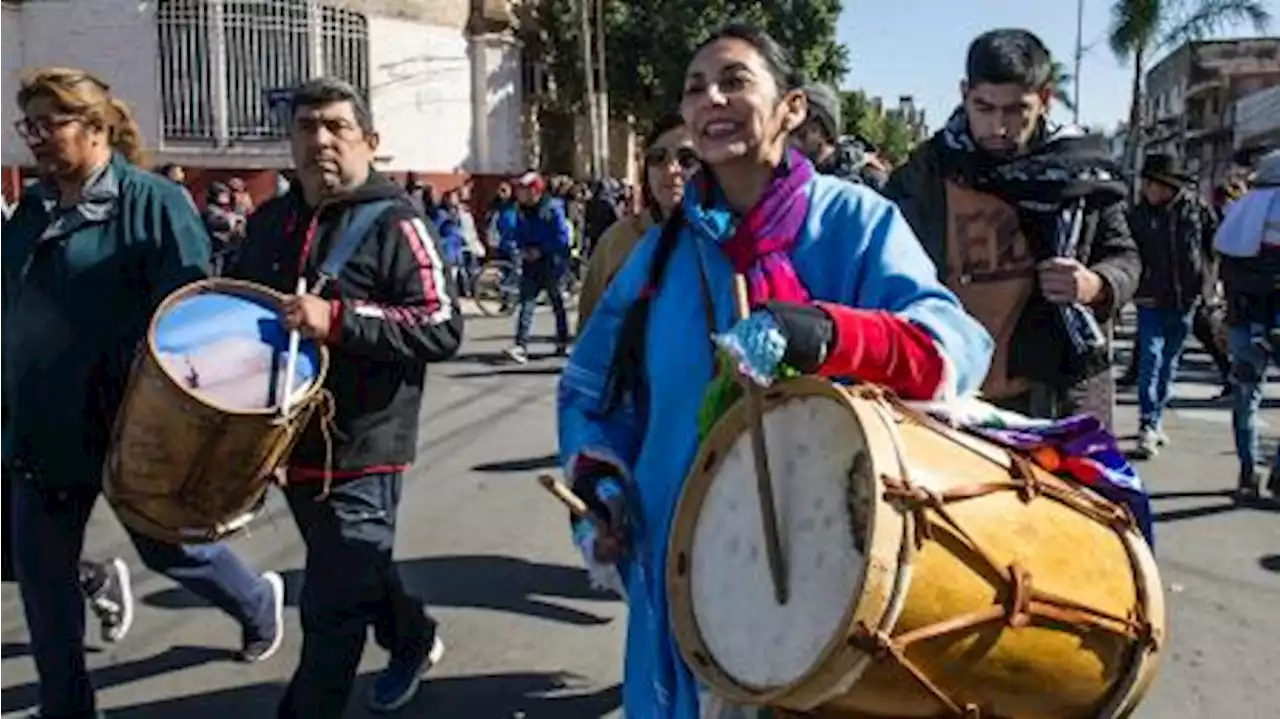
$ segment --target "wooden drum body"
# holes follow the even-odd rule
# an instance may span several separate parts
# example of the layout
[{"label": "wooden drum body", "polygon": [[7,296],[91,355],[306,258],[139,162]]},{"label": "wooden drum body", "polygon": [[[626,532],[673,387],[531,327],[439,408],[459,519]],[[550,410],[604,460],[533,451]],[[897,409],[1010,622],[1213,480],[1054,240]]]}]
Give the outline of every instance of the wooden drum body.
[{"label": "wooden drum body", "polygon": [[1165,623],[1162,589],[1151,552],[1126,511],[1027,462],[1007,449],[920,415],[874,387],[843,388],[815,378],[800,378],[765,390],[763,419],[790,598],[784,606],[776,603],[767,564],[745,404],[740,402],[720,420],[704,442],[676,511],[669,549],[667,583],[674,634],[688,664],[713,692],[732,701],[830,717],[997,717],[1009,719],[1089,719],[1127,716],[1136,706],[1155,674]]},{"label": "wooden drum body", "polygon": [[268,288],[236,280],[210,279],[180,288],[162,302],[149,326],[145,350],[138,353],[115,428],[115,440],[105,466],[105,493],[121,521],[134,530],[162,541],[192,543],[217,541],[245,526],[262,502],[273,473],[287,457],[321,399],[328,360],[326,348],[306,340],[300,342],[290,416],[282,417],[278,409],[284,388],[288,338],[277,309],[283,296]]}]

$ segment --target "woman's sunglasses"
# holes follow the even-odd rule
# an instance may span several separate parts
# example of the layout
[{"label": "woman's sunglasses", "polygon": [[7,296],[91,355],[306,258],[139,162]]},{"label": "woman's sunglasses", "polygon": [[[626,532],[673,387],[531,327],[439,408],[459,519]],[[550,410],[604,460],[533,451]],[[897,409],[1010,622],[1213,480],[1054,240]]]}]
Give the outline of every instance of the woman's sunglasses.
[{"label": "woman's sunglasses", "polygon": [[681,147],[673,148],[653,147],[645,153],[645,164],[650,167],[668,165],[673,159],[685,170],[696,168],[699,163],[696,155],[690,147]]}]

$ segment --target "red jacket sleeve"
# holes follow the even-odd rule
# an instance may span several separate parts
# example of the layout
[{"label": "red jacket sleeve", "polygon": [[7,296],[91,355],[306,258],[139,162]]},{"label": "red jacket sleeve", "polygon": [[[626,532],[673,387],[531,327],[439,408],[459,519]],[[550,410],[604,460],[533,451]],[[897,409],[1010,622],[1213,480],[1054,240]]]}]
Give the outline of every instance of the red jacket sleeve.
[{"label": "red jacket sleeve", "polygon": [[815,304],[831,317],[835,333],[817,374],[827,377],[848,377],[882,385],[906,399],[926,400],[935,398],[944,380],[946,362],[933,338],[922,328],[890,312],[858,309],[836,304],[819,302]]}]

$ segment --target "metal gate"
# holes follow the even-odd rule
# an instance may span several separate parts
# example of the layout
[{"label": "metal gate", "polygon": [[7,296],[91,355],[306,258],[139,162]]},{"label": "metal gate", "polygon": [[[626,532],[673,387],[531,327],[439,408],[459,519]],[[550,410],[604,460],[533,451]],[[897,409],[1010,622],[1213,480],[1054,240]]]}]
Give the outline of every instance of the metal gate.
[{"label": "metal gate", "polygon": [[367,18],[355,11],[321,4],[318,0],[161,0],[157,8],[163,139],[172,141],[207,142],[218,147],[245,141],[278,140],[287,134],[287,119],[272,110],[267,97],[320,75],[342,78],[367,95],[370,80]]}]

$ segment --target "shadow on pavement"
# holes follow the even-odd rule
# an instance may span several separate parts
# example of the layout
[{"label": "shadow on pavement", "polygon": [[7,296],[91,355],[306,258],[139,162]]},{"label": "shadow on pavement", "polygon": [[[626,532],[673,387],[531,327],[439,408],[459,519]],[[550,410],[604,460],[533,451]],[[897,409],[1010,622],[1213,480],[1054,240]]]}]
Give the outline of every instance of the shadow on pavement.
[{"label": "shadow on pavement", "polygon": [[[1183,409],[1217,409],[1229,412],[1232,408],[1229,400],[1214,398],[1199,399],[1189,398],[1180,398],[1175,395],[1169,402],[1167,407],[1174,410]],[[1127,393],[1123,395],[1117,395],[1116,402],[1118,406],[1135,406],[1139,403],[1134,393]],[[1259,409],[1264,410],[1280,408],[1280,399],[1264,398]],[[1187,380],[1179,380],[1180,383],[1188,384]]]},{"label": "shadow on pavement", "polygon": [[[507,369],[498,369],[486,371],[471,371],[454,373],[446,376],[452,379],[470,379],[509,376],[555,376],[560,374],[562,370],[560,366],[538,367],[531,367],[515,366]],[[530,355],[531,361],[539,358]]]},{"label": "shadow on pavement", "polygon": [[[456,555],[400,561],[398,565],[407,590],[431,607],[479,608],[525,615],[570,624],[586,626],[608,624],[611,618],[557,604],[550,599],[555,597],[574,600],[613,601],[615,595],[591,589],[585,570],[574,567],[533,562],[518,558],[494,555]],[[150,606],[171,609],[205,606],[199,598],[180,588],[168,588],[145,596],[142,601]],[[282,572],[286,587],[286,603],[296,605],[302,582],[301,570]]]},{"label": "shadow on pavement", "polygon": [[[583,692],[584,679],[555,671],[429,678],[412,702],[398,712],[398,716],[466,717],[470,719],[508,719],[514,715],[529,719],[596,719],[614,710],[622,703],[619,686]],[[284,688],[281,684],[265,683],[114,709],[110,713],[111,719],[224,719],[228,716],[271,717]],[[383,715],[372,714],[361,705],[368,676],[357,680],[345,717],[349,719],[369,719]]]},{"label": "shadow on pavement", "polygon": [[471,351],[469,352],[460,352],[449,360],[450,363],[460,363],[473,362],[477,364],[489,366],[494,366],[510,364],[510,360],[501,352],[485,352]]},{"label": "shadow on pavement", "polygon": [[559,467],[559,455],[554,453],[538,457],[525,458],[484,463],[472,467],[472,471],[488,473],[504,473],[521,472],[545,469],[553,469]]},{"label": "shadow on pavement", "polygon": [[1152,518],[1154,523],[1164,523],[1215,515],[1226,512],[1242,509],[1241,505],[1229,501],[1225,504],[1217,504],[1172,510],[1154,512]]},{"label": "shadow on pavement", "polygon": [[1234,493],[1230,490],[1213,490],[1211,491],[1160,492],[1153,492],[1148,495],[1150,500],[1177,499],[1206,498],[1214,498],[1219,497],[1224,498],[1231,497]]},{"label": "shadow on pavement", "polygon": [[[1248,511],[1257,511],[1280,512],[1280,503],[1265,498],[1252,500],[1237,501],[1229,498],[1226,503],[1172,510],[1160,511],[1153,513],[1152,520],[1157,523],[1172,522],[1182,520],[1214,515],[1226,512],[1241,510]],[[1214,496],[1214,492],[1200,495],[1193,493],[1186,493],[1180,496],[1202,496],[1207,497]],[[1172,494],[1165,497],[1168,498],[1181,495]]]},{"label": "shadow on pavement", "polygon": [[[100,691],[104,689],[165,674],[216,661],[230,661],[236,654],[230,650],[188,646],[177,646],[147,658],[122,662],[99,668],[91,672],[93,686]],[[28,709],[36,706],[39,700],[37,683],[32,682],[4,688],[0,705],[6,713]]]},{"label": "shadow on pavement", "polygon": [[6,659],[24,656],[30,654],[30,644],[26,642],[4,642],[0,647],[0,658]]}]

